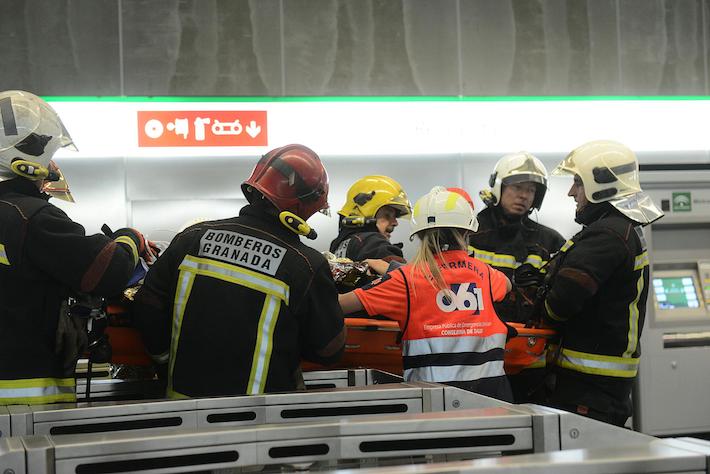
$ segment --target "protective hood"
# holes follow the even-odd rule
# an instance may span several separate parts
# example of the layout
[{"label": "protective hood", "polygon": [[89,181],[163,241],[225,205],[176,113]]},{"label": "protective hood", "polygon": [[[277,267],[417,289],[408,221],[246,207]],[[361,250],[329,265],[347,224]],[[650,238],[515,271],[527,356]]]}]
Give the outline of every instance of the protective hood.
[{"label": "protective hood", "polygon": [[646,193],[642,191],[632,195],[610,200],[609,202],[624,215],[638,223],[645,226],[661,218],[664,214],[655,204],[650,196]]}]

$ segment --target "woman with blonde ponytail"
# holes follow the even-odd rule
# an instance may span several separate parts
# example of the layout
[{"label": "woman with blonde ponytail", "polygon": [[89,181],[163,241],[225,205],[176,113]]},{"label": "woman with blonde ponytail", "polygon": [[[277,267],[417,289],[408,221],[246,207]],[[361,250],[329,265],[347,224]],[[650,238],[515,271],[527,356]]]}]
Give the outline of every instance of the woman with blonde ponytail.
[{"label": "woman with blonde ponytail", "polygon": [[408,381],[424,381],[445,383],[506,401],[512,401],[512,395],[503,367],[504,348],[508,332],[506,325],[498,318],[492,302],[502,300],[512,286],[507,276],[467,254],[468,235],[477,229],[477,222],[473,208],[461,194],[449,191],[442,187],[436,187],[414,204],[411,239],[415,236],[420,240],[420,246],[413,261],[386,274],[366,287],[338,296],[344,314],[364,310],[370,315],[383,315],[398,322],[402,333],[402,347],[404,378]]}]

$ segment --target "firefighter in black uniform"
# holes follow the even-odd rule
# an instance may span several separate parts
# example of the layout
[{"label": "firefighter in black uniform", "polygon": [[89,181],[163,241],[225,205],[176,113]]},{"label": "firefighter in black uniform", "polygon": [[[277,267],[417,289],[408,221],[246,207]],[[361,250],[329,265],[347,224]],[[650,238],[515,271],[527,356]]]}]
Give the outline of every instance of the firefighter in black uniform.
[{"label": "firefighter in black uniform", "polygon": [[319,252],[301,243],[299,233],[315,239],[315,233],[304,222],[314,213],[327,208],[328,176],[317,154],[303,145],[288,145],[271,151],[262,157],[242,187],[249,204],[242,208],[238,217],[196,224],[179,233],[148,273],[144,285],[136,296],[134,315],[149,352],[157,363],[167,364],[167,395],[172,398],[218,395],[225,396],[295,390],[299,384],[300,358],[326,364],[339,360],[344,346],[345,332],[342,313],[328,263]]},{"label": "firefighter in black uniform", "polygon": [[[539,210],[547,190],[547,172],[541,161],[526,151],[503,156],[496,165],[489,181],[490,188],[479,193],[487,207],[478,214],[479,226],[478,232],[471,235],[469,249],[474,256],[501,271],[512,281],[515,269],[527,263],[539,270],[548,262],[552,254],[558,251],[565,241],[558,232],[533,220],[529,216],[533,209]],[[545,354],[542,354],[537,360],[516,374],[508,373],[516,403],[542,402],[544,398]],[[496,303],[496,310],[503,321],[523,323],[535,318],[535,288],[514,288],[501,303]]]},{"label": "firefighter in black uniform", "polygon": [[363,261],[367,259],[377,259],[405,263],[401,246],[390,242],[391,233],[398,224],[397,218],[408,217],[411,213],[411,207],[406,194],[398,182],[386,176],[373,175],[364,177],[355,182],[348,191],[346,201],[339,213],[339,235],[331,242],[330,251],[337,257],[350,259],[354,261]]},{"label": "firefighter in black uniform", "polygon": [[73,142],[55,111],[44,101],[31,93],[20,91],[0,92],[0,405],[69,402],[76,401],[74,372],[77,360],[86,347],[85,321],[77,320],[66,311],[68,298],[80,292],[101,296],[112,296],[121,292],[128,282],[141,255],[147,256],[147,247],[141,234],[133,229],[121,229],[110,238],[101,234],[86,236],[82,226],[72,221],[62,210],[48,202],[50,196],[43,191],[71,199],[62,174],[51,159],[60,147],[73,147]]},{"label": "firefighter in black uniform", "polygon": [[594,141],[578,147],[566,157],[552,173],[574,175],[574,182],[568,194],[576,200],[576,221],[585,227],[566,243],[550,265],[550,290],[545,301],[545,308],[550,321],[559,325],[561,336],[560,346],[553,361],[556,381],[548,403],[552,406],[620,426],[624,425],[631,412],[630,392],[637,373],[640,353],[639,342],[644,322],[649,281],[649,260],[642,228],[664,215],[639,186],[638,164],[635,154],[623,144],[610,141]]}]

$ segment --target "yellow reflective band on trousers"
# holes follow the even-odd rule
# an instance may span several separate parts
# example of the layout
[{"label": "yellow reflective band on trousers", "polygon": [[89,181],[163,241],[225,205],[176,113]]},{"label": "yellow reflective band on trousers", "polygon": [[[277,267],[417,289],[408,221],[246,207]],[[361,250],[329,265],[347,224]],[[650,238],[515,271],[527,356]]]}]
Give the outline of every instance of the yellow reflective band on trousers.
[{"label": "yellow reflective band on trousers", "polygon": [[125,244],[129,246],[134,261],[134,265],[137,265],[139,259],[139,255],[137,247],[133,239],[127,236],[120,236],[114,240],[116,242]]},{"label": "yellow reflective band on trousers", "polygon": [[638,371],[639,359],[586,353],[563,348],[556,363],[558,366],[579,372],[589,374],[613,377],[629,378],[635,377]]},{"label": "yellow reflective band on trousers", "polygon": [[518,262],[513,255],[503,254],[498,254],[494,252],[481,250],[469,245],[468,249],[470,254],[472,254],[476,259],[480,260],[489,265],[499,268],[508,268],[515,269],[525,263],[529,264],[538,269],[548,262],[538,255],[529,254],[524,262]]},{"label": "yellow reflective band on trousers", "polygon": [[185,397],[173,389],[173,375],[181,328],[185,310],[196,275],[208,277],[247,287],[266,294],[258,325],[258,329],[247,393],[252,394],[263,393],[266,382],[272,350],[274,330],[282,302],[288,304],[290,293],[289,286],[277,279],[239,266],[204,258],[187,255],[179,267],[180,271],[174,301],[173,322],[168,379],[168,395],[173,398]]},{"label": "yellow reflective band on trousers", "polygon": [[6,252],[4,244],[0,244],[0,264],[1,264],[9,266],[11,265],[9,261]]},{"label": "yellow reflective band on trousers", "polygon": [[59,402],[76,402],[75,378],[34,378],[32,379],[0,380],[0,405],[25,404],[45,404]]}]

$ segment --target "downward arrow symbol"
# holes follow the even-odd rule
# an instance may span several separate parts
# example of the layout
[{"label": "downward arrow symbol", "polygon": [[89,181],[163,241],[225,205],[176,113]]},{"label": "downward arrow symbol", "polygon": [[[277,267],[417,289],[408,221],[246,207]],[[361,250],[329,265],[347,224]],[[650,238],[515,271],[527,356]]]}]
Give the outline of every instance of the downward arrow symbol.
[{"label": "downward arrow symbol", "polygon": [[246,130],[246,132],[253,138],[260,134],[261,130],[261,127],[257,125],[257,123],[253,120],[247,125]]}]

